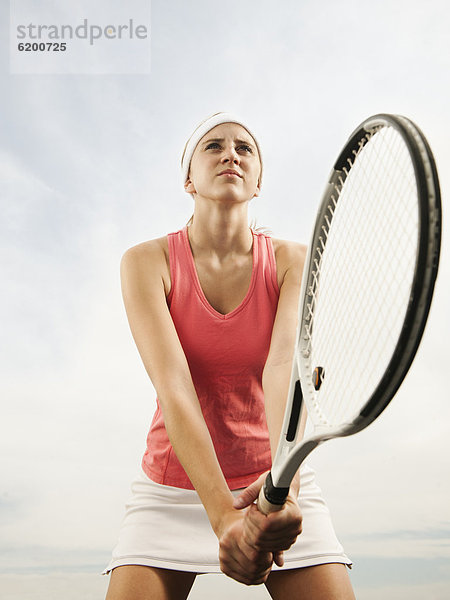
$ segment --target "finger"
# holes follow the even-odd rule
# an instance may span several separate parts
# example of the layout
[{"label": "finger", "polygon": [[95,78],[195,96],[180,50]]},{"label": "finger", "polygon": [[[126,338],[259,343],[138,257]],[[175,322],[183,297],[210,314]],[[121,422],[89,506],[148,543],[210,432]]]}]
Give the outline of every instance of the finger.
[{"label": "finger", "polygon": [[263,537],[266,525],[264,515],[261,514],[255,505],[252,505],[245,514],[243,534],[247,542],[248,543],[253,546]]},{"label": "finger", "polygon": [[288,536],[296,535],[298,531],[298,525],[293,520],[291,516],[281,511],[267,516],[259,512],[256,505],[252,505],[248,510],[245,516],[244,523],[244,533],[246,537],[254,543],[260,542],[269,542],[284,538]]},{"label": "finger", "polygon": [[222,572],[229,577],[240,583],[250,586],[251,585],[258,585],[262,584],[266,582],[271,572],[271,569],[269,569],[265,572],[256,576],[251,576],[244,572],[240,571],[229,570],[221,567]]},{"label": "finger", "polygon": [[234,499],[233,506],[236,509],[241,509],[251,505],[258,497],[261,488],[264,482],[267,473],[264,473],[254,482],[247,487]]},{"label": "finger", "polygon": [[260,551],[279,551],[289,549],[295,542],[298,536],[301,532],[301,517],[293,515],[288,515],[284,518],[277,516],[273,521],[268,517],[261,515],[254,505],[248,511],[244,520],[244,528],[243,537],[248,545]]},{"label": "finger", "polygon": [[275,552],[273,557],[274,561],[277,566],[282,567],[284,564],[284,552],[282,551],[278,552]]},{"label": "finger", "polygon": [[243,535],[235,539],[231,538],[219,540],[219,557],[221,561],[226,562],[231,565],[240,566],[246,571],[255,572],[265,570],[271,566],[272,562],[272,553],[269,551],[261,551],[247,544]]},{"label": "finger", "polygon": [[284,535],[291,533],[297,535],[301,532],[302,520],[302,516],[298,508],[285,506],[282,510],[268,515],[263,515],[257,508],[255,504],[248,509],[244,522],[245,525],[251,527],[252,531],[259,530],[265,536],[270,537],[274,533],[280,533]]},{"label": "finger", "polygon": [[254,535],[250,532],[246,532],[243,537],[247,545],[255,549],[260,552],[269,551],[275,552],[289,549],[296,541],[299,534],[296,532],[288,532],[284,534],[274,535],[266,537],[259,536],[258,534]]},{"label": "finger", "polygon": [[289,550],[295,543],[297,538],[283,538],[283,539],[266,542],[262,542],[250,545],[259,552],[279,552]]},{"label": "finger", "polygon": [[268,522],[266,517],[259,512],[255,505],[254,505],[249,508],[244,519],[244,525],[243,536],[247,544],[259,550],[266,549],[271,549],[266,546],[267,543],[271,543],[273,539],[279,537],[279,530],[270,530],[268,527]]},{"label": "finger", "polygon": [[258,553],[252,549],[248,549],[248,555],[236,547],[232,553],[219,551],[220,567],[223,573],[241,583],[248,585],[257,585],[266,581],[272,567],[272,553]]}]

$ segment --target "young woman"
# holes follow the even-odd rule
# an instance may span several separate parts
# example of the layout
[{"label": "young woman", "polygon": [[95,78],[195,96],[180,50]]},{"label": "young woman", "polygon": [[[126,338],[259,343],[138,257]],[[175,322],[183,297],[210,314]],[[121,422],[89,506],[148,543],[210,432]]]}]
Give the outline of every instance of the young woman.
[{"label": "young woman", "polygon": [[123,296],[130,327],[143,362],[157,392],[157,408],[150,430],[140,475],[135,482],[112,561],[105,572],[112,571],[107,600],[185,600],[198,573],[222,572],[247,585],[264,583],[274,599],[306,597],[310,600],[349,600],[354,598],[345,565],[351,564],[335,536],[327,509],[314,480],[314,473],[306,466],[301,468],[283,510],[265,517],[254,504],[274,453],[281,428],[293,354],[298,298],[305,248],[299,244],[277,240],[251,229],[248,224],[248,204],[260,192],[262,172],[261,152],[255,136],[242,121],[226,113],[217,113],[200,124],[186,144],[182,162],[184,188],[194,199],[194,215],[187,226],[173,234],[134,246],[124,254],[121,266]]}]

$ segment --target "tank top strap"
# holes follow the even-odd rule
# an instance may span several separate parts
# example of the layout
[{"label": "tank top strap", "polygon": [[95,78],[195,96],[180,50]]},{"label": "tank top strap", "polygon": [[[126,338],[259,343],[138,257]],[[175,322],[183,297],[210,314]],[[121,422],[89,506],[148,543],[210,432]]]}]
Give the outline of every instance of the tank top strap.
[{"label": "tank top strap", "polygon": [[267,287],[271,287],[276,294],[279,295],[279,288],[277,278],[277,274],[275,254],[271,237],[263,233],[252,231],[254,239],[254,243],[258,245],[258,251],[256,254],[258,258],[256,267],[258,270],[257,276],[257,281],[263,282]]},{"label": "tank top strap", "polygon": [[188,272],[189,272],[189,258],[183,238],[183,229],[168,234],[169,264],[170,268],[171,288],[166,300],[170,306],[175,289],[179,287],[182,283],[182,274]]}]

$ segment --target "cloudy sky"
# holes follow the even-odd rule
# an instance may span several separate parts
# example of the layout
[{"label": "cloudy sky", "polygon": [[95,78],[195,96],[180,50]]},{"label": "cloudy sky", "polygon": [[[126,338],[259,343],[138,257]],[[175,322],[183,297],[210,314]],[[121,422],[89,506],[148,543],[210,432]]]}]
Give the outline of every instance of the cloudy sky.
[{"label": "cloudy sky", "polygon": [[[266,162],[263,194],[253,202],[251,215],[281,238],[308,241],[318,201],[333,161],[348,134],[363,118],[379,112],[402,113],[419,124],[431,143],[440,173],[444,210],[449,189],[450,10],[447,2],[436,0],[340,0],[245,0],[233,6],[209,0],[152,0],[150,66],[134,57],[149,46],[115,45],[109,61],[123,60],[123,73],[108,72],[108,46],[93,68],[94,47],[82,73],[11,73],[9,4],[2,0],[0,10],[1,46],[0,144],[2,315],[0,454],[0,589],[5,597],[17,600],[32,598],[98,599],[103,597],[108,579],[100,576],[115,542],[132,478],[137,474],[155,404],[154,393],[131,339],[120,296],[119,259],[128,246],[181,228],[192,212],[191,200],[180,186],[179,161],[185,140],[200,119],[224,109],[245,116],[258,134]],[[337,532],[354,564],[352,576],[358,599],[447,599],[450,593],[449,428],[450,417],[449,254],[445,231],[441,267],[429,323],[414,365],[393,403],[373,426],[354,438],[328,443],[310,460],[332,511]],[[121,2],[102,0],[95,16],[88,2],[39,2],[46,15],[79,24],[85,18],[126,23]],[[219,576],[203,576],[196,584],[191,598],[208,599],[213,585],[216,598],[268,598],[264,588],[247,589]],[[127,2],[127,17],[142,21],[149,4],[143,0]],[[26,0],[11,0],[11,15],[27,10]]]}]

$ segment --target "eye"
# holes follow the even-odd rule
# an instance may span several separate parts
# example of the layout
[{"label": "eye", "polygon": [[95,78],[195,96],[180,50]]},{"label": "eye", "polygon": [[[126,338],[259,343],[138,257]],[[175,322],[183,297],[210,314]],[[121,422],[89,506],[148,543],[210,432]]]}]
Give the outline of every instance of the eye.
[{"label": "eye", "polygon": [[251,147],[245,144],[244,144],[240,146],[239,145],[239,149],[243,149],[244,151],[249,153],[253,153],[253,151]]},{"label": "eye", "polygon": [[205,149],[216,148],[220,148],[220,144],[217,142],[212,142],[208,144]]}]

